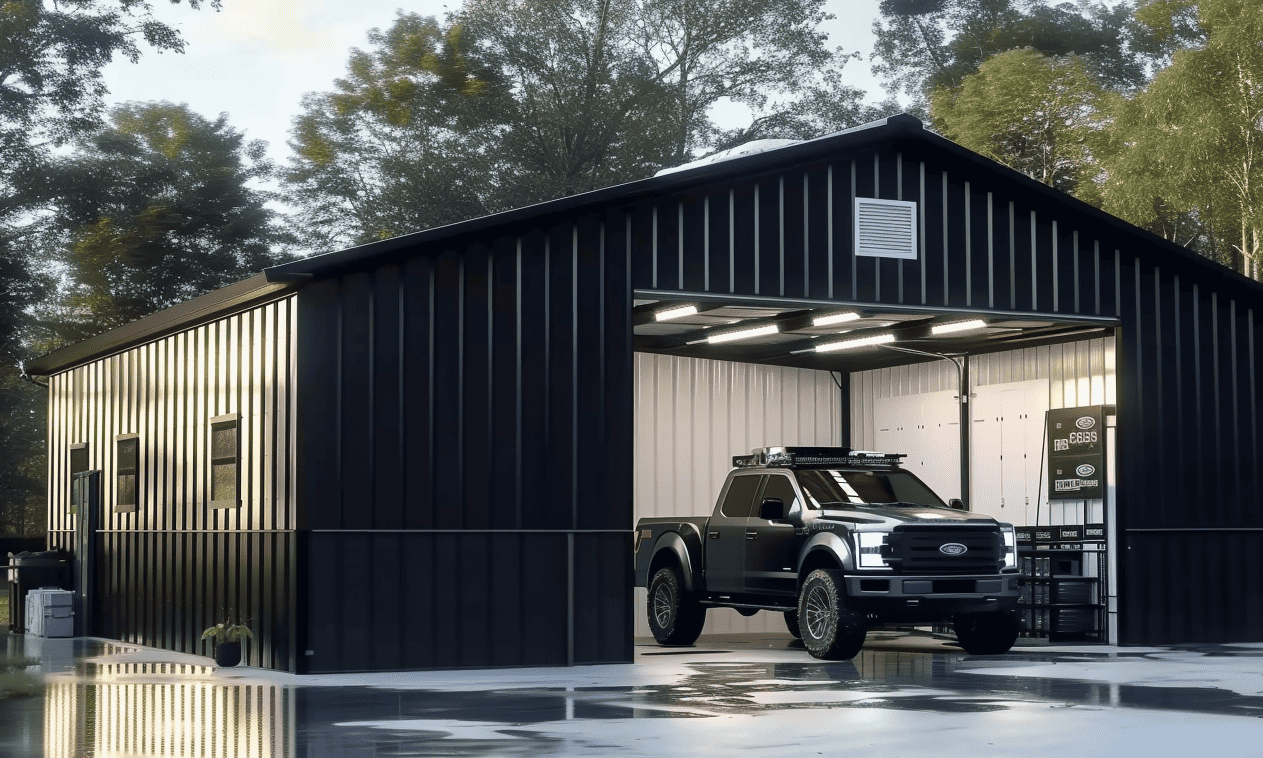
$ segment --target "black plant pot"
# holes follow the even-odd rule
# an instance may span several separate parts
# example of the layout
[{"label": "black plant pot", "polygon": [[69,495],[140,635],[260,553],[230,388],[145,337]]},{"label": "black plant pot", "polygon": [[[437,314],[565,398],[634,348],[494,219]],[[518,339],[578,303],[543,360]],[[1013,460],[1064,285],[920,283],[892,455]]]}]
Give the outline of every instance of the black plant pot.
[{"label": "black plant pot", "polygon": [[218,666],[223,667],[230,667],[238,665],[241,660],[241,643],[237,641],[217,643],[215,650],[215,660]]}]

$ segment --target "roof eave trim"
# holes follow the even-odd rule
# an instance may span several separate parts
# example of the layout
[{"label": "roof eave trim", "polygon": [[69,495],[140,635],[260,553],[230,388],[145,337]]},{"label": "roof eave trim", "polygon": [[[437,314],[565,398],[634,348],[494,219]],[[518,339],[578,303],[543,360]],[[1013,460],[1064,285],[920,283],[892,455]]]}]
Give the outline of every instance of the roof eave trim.
[{"label": "roof eave trim", "polygon": [[23,364],[24,373],[34,376],[49,376],[198,325],[278,297],[295,288],[291,282],[271,282],[263,273],[171,307],[90,338],[55,350]]}]

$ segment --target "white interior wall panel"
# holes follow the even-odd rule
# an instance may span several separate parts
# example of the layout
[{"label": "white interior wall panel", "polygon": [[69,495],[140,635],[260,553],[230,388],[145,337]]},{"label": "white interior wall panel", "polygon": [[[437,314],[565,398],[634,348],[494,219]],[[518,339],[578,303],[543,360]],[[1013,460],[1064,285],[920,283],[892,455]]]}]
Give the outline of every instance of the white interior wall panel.
[{"label": "white interior wall panel", "polygon": [[[1018,524],[1074,524],[1105,521],[1102,500],[1046,501],[1043,412],[1049,409],[1116,404],[1115,385],[1116,367],[1115,338],[1092,339],[970,357],[970,391],[972,395],[972,507]],[[911,405],[938,408],[958,382],[955,370],[945,361],[854,373],[851,377],[852,446],[879,449],[891,428],[906,423]],[[939,449],[929,435],[906,436],[910,449],[893,451],[909,453],[909,461],[940,460],[959,469],[957,453]],[[958,496],[958,490],[939,491],[945,498]]]},{"label": "white interior wall panel", "polygon": [[[829,372],[636,353],[635,358],[634,518],[710,514],[735,454],[745,454],[755,447],[775,445],[840,445],[841,406],[838,386]],[[785,630],[781,615],[764,612],[746,619],[731,609],[711,609],[703,633],[767,632]],[[637,588],[635,600],[636,636],[650,636],[644,610],[645,590]]]}]

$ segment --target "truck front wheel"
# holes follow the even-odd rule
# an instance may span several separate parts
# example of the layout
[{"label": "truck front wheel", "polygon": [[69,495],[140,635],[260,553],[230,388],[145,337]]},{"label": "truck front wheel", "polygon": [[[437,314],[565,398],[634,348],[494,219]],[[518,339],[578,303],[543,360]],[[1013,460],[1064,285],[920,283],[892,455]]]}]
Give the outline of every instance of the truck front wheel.
[{"label": "truck front wheel", "polygon": [[653,576],[648,586],[647,611],[649,627],[658,643],[664,645],[690,645],[698,638],[704,625],[706,608],[698,603],[685,589],[676,568],[669,566],[659,569]]},{"label": "truck front wheel", "polygon": [[798,625],[804,645],[813,657],[825,660],[844,660],[853,658],[860,651],[866,636],[864,617],[847,607],[842,572],[820,569],[811,572],[803,583],[799,596],[798,611]]},{"label": "truck front wheel", "polygon": [[958,615],[953,622],[958,641],[963,649],[971,655],[993,655],[1007,653],[1015,642],[1020,631],[1018,620],[1012,613],[1001,612]]}]

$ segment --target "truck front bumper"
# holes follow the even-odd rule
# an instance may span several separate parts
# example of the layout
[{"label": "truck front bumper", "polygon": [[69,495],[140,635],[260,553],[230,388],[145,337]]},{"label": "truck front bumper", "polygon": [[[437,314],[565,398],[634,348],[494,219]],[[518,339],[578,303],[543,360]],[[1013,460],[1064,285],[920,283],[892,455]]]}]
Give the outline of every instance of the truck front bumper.
[{"label": "truck front bumper", "polygon": [[1016,573],[958,576],[877,576],[849,575],[845,579],[849,603],[857,610],[877,615],[882,622],[931,622],[949,619],[958,614],[1015,610],[1017,605],[1022,577]]}]

